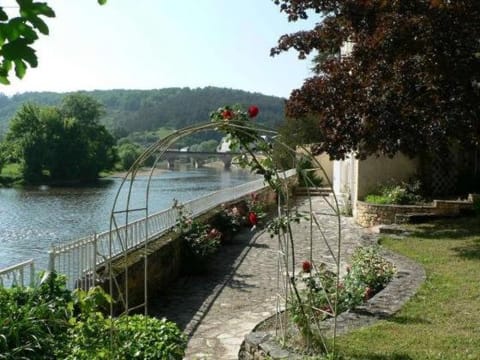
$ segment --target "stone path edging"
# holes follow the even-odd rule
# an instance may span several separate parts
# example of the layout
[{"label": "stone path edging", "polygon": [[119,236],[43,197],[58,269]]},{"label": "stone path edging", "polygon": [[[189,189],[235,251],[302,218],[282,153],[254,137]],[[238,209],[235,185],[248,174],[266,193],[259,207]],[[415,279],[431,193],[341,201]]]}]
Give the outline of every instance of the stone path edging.
[{"label": "stone path edging", "polygon": [[[423,267],[414,261],[406,257],[391,251],[383,249],[381,255],[387,260],[395,264],[397,271],[394,277],[388,285],[380,292],[370,299],[364,304],[350,311],[340,314],[337,318],[337,336],[359,328],[372,325],[379,320],[387,318],[393,315],[401,309],[404,304],[414,296],[420,287],[426,281],[426,273]],[[246,336],[239,353],[239,359],[261,359],[266,356],[270,359],[302,359],[301,355],[292,354],[287,350],[281,348],[277,341],[273,341],[273,334],[267,332],[261,331],[256,332],[255,330]],[[328,319],[324,323],[327,336],[333,336],[333,319]],[[378,235],[371,234],[373,242],[378,242]],[[256,326],[257,329],[263,322]]]}]

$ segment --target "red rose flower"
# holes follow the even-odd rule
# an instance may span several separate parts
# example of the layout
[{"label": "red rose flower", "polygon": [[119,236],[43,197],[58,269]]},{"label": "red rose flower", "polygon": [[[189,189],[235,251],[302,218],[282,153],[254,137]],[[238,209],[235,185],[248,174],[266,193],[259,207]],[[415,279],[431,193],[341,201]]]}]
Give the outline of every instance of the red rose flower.
[{"label": "red rose flower", "polygon": [[257,116],[259,112],[259,108],[257,106],[253,105],[248,108],[248,114],[250,118],[256,117]]},{"label": "red rose flower", "polygon": [[257,225],[258,221],[258,220],[257,216],[255,212],[250,212],[248,217],[249,219],[250,224],[253,226]]},{"label": "red rose flower", "polygon": [[303,272],[308,273],[310,273],[312,269],[312,265],[310,261],[306,260],[302,262],[302,268]]},{"label": "red rose flower", "polygon": [[234,114],[233,113],[231,110],[227,109],[222,112],[222,116],[224,120],[228,120],[232,119]]}]

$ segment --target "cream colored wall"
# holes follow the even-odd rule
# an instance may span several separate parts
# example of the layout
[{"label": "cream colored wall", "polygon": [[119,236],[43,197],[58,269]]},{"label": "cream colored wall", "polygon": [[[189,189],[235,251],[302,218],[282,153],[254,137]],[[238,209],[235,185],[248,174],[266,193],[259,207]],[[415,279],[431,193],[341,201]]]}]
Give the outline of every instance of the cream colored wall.
[{"label": "cream colored wall", "polygon": [[[324,174],[320,169],[316,171],[317,175],[323,178],[324,178],[324,183],[326,185],[333,183],[333,161],[330,160],[328,155],[326,154],[323,154],[315,156],[315,159],[319,162],[321,166],[324,170],[326,174]],[[326,178],[325,180],[325,175],[328,177],[328,181]]]},{"label": "cream colored wall", "polygon": [[380,157],[372,156],[364,160],[358,162],[358,177],[357,194],[356,199],[361,200],[366,195],[382,184],[390,182],[399,182],[407,180],[417,173],[418,165],[419,163],[417,159],[412,159],[402,154],[398,154],[392,158],[381,156]]}]

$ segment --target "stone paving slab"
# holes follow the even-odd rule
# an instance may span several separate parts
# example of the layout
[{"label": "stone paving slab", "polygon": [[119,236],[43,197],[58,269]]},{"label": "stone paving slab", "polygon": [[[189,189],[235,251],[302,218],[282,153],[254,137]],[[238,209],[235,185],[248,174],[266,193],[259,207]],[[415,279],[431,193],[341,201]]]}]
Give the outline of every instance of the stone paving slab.
[{"label": "stone paving slab", "polygon": [[[279,289],[278,245],[277,240],[264,231],[252,232],[245,230],[237,235],[230,244],[223,246],[213,260],[208,275],[180,278],[172,288],[168,295],[157,299],[150,307],[152,315],[167,318],[177,323],[190,336],[185,359],[237,359],[240,346],[244,338],[258,323],[276,312]],[[356,247],[371,243],[371,237],[365,235],[364,230],[354,224],[352,218],[342,218],[342,271],[346,266],[346,261]],[[312,198],[313,211],[322,227],[322,232],[329,240],[329,246],[336,248],[337,231],[338,227],[337,219],[322,197]],[[297,272],[300,268],[301,261],[308,258],[310,251],[309,221],[294,225]],[[317,231],[314,235],[313,258],[328,263],[333,263],[331,256],[322,239],[322,234]],[[308,210],[306,199],[299,203],[299,209],[303,211]]]}]

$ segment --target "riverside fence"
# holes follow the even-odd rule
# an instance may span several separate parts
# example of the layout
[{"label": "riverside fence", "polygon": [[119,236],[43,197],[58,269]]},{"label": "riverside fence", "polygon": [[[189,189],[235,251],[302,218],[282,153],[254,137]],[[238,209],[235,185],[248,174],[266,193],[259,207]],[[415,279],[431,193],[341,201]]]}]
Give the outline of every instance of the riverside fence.
[{"label": "riverside fence", "polygon": [[[95,234],[59,245],[53,246],[49,252],[49,262],[48,269],[67,276],[67,285],[71,290],[77,287],[88,288],[96,284],[97,268],[104,265],[110,260],[127,251],[133,250],[162,235],[176,225],[178,217],[178,209],[170,208],[131,222],[114,230]],[[223,189],[184,203],[184,207],[194,218],[224,203],[230,202],[266,188],[263,178],[230,188]],[[34,261],[30,260],[5,269],[0,270],[0,286],[6,286],[10,285],[25,286],[34,282]],[[292,169],[283,173],[283,177],[288,178],[295,175],[296,171]]]}]

